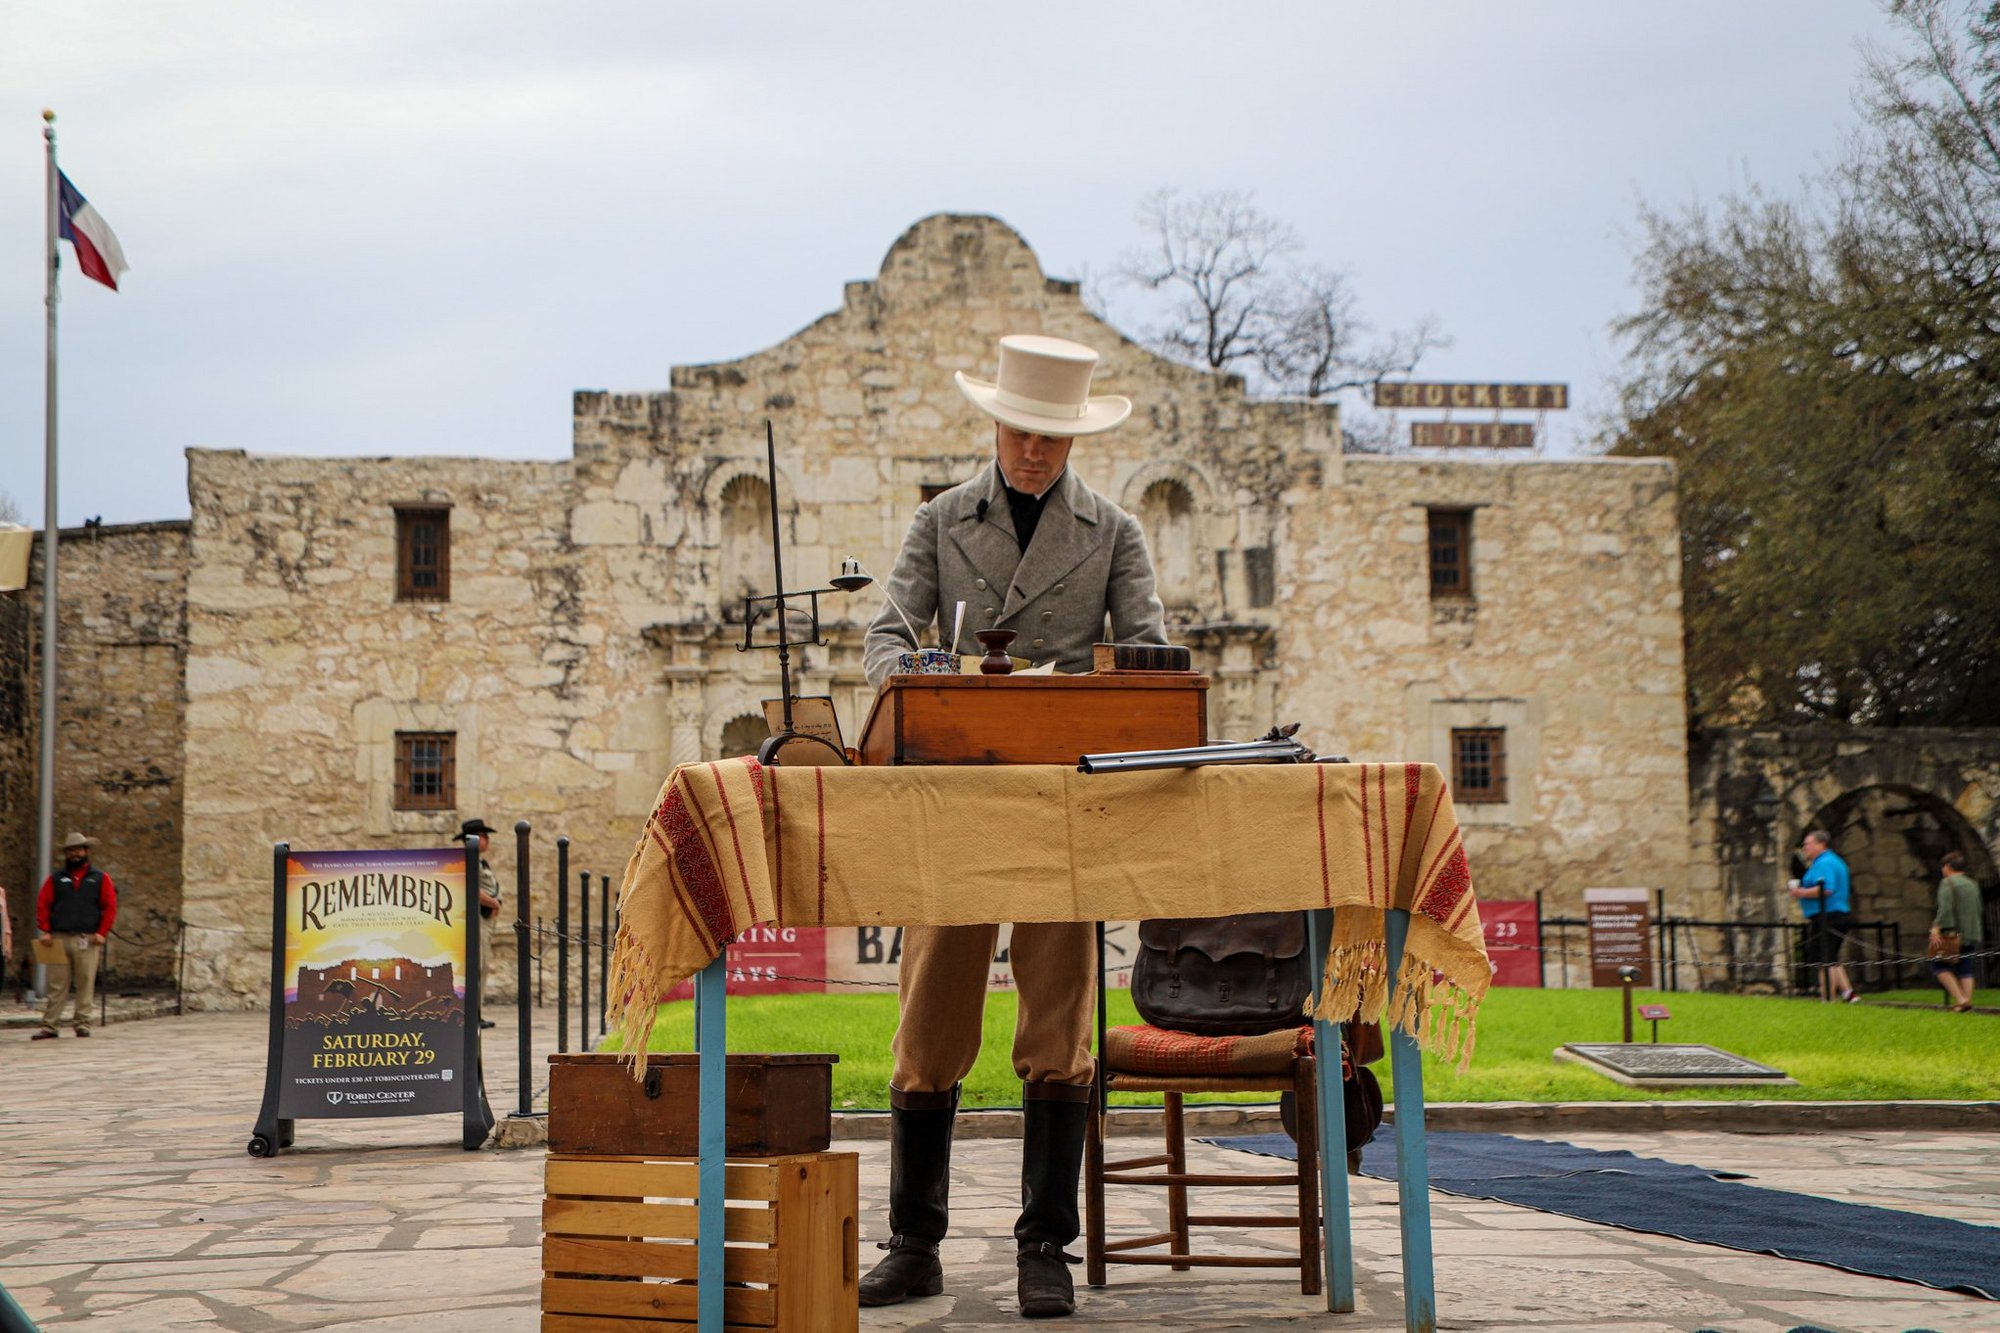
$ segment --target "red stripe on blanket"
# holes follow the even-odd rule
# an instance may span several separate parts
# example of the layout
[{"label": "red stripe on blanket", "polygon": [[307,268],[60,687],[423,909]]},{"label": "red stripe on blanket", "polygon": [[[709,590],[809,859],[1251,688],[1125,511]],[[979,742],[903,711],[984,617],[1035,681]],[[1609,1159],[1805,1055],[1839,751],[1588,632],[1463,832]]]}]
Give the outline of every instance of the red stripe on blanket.
[{"label": "red stripe on blanket", "polygon": [[1323,906],[1331,908],[1331,889],[1326,830],[1325,802],[1325,765],[1315,765],[1317,780],[1316,812],[1318,823],[1319,855],[1322,880]]},{"label": "red stripe on blanket", "polygon": [[1406,857],[1415,810],[1421,790],[1421,764],[1407,763],[1405,767],[1405,815],[1402,842],[1398,855],[1399,870]]},{"label": "red stripe on blanket", "polygon": [[[715,784],[716,792],[724,810],[731,834],[732,847],[739,874],[739,884],[742,888],[744,910],[742,924],[745,928],[756,920],[755,904],[750,900],[747,872],[736,818],[721,778],[718,765],[712,762],[706,765]],[[753,762],[752,773],[757,770]]]},{"label": "red stripe on blanket", "polygon": [[1467,859],[1462,845],[1458,845],[1425,895],[1419,909],[1420,913],[1450,930],[1457,912],[1470,901],[1471,881]]},{"label": "red stripe on blanket", "polygon": [[817,887],[818,921],[823,923],[825,919],[826,890],[828,879],[828,871],[826,853],[826,807],[824,791],[823,769],[814,767],[818,803],[817,812],[818,840],[817,859]]},{"label": "red stripe on blanket", "polygon": [[1374,884],[1373,849],[1373,837],[1369,822],[1369,811],[1367,794],[1369,765],[1364,764],[1360,766],[1361,788],[1360,810],[1362,819],[1362,838],[1366,876],[1367,900],[1371,907],[1377,903]]},{"label": "red stripe on blanket", "polygon": [[1385,893],[1393,896],[1401,870],[1400,864],[1391,866],[1389,853],[1390,831],[1387,813],[1387,793],[1390,768],[1386,764],[1379,767],[1377,793]]},{"label": "red stripe on blanket", "polygon": [[[778,807],[778,783],[773,778],[770,783],[769,800],[772,814],[773,872],[773,895],[776,924],[781,927],[785,925],[785,897],[783,879],[782,819]],[[753,766],[760,805],[764,799],[762,764]]]},{"label": "red stripe on blanket", "polygon": [[721,877],[686,802],[681,780],[671,783],[655,819],[665,840],[661,843],[687,887],[687,895],[697,920],[708,934],[708,947],[717,948],[735,933]]}]

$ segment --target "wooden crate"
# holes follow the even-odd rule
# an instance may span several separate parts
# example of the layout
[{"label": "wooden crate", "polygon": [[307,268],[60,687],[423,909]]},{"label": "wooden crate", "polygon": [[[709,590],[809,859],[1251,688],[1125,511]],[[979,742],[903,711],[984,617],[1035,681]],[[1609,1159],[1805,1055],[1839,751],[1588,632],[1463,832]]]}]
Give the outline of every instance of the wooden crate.
[{"label": "wooden crate", "polygon": [[[694,1328],[697,1317],[697,1160],[551,1154],[546,1162],[541,1305],[543,1333],[645,1333]],[[726,1172],[724,1321],[728,1328],[786,1333],[847,1333],[858,1329],[858,1155],[851,1153],[807,1153],[727,1163]]]},{"label": "wooden crate", "polygon": [[[551,1054],[548,1146],[551,1153],[656,1157],[692,1156],[698,1153],[699,1057],[691,1053],[651,1053],[640,1079],[621,1053]],[[831,1067],[837,1055],[728,1053],[724,1067],[725,1152],[732,1157],[824,1152],[831,1143]]]}]

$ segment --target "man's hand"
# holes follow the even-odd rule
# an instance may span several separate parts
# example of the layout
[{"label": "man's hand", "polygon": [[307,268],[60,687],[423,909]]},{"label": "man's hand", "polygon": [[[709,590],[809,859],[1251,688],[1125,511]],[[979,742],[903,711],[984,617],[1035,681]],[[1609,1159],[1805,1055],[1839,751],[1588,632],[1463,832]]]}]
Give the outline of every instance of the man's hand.
[{"label": "man's hand", "polygon": [[106,940],[105,934],[101,933],[93,933],[92,939],[95,945],[102,946]]},{"label": "man's hand", "polygon": [[48,943],[53,941],[53,935],[48,932],[38,932],[37,938],[39,942]]}]

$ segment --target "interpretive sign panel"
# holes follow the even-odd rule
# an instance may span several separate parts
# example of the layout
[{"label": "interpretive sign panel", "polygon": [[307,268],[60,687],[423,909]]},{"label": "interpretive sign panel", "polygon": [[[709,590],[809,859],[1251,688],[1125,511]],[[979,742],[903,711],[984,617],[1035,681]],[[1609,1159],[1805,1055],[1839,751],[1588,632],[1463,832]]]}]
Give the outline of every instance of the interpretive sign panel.
[{"label": "interpretive sign panel", "polygon": [[1532,900],[1489,900],[1480,902],[1479,911],[1494,986],[1539,987],[1543,986],[1537,904]]},{"label": "interpretive sign panel", "polygon": [[1653,984],[1649,931],[1649,890],[1642,888],[1586,888],[1584,894],[1588,927],[1593,986],[1622,986],[1619,969],[1630,966],[1639,972],[1634,984],[1646,988]]},{"label": "interpretive sign panel", "polygon": [[282,845],[275,859],[271,1045],[267,1069],[265,1108],[251,1152],[285,1146],[291,1120],[463,1112],[469,1139],[480,1119],[479,1142],[491,1126],[479,1070],[477,937],[480,921],[467,883],[476,882],[475,852],[460,848],[292,853]]},{"label": "interpretive sign panel", "polygon": [[1568,1043],[1557,1052],[1575,1062],[1591,1065],[1620,1081],[1643,1087],[1665,1083],[1791,1083],[1783,1071],[1705,1044],[1678,1044]]}]

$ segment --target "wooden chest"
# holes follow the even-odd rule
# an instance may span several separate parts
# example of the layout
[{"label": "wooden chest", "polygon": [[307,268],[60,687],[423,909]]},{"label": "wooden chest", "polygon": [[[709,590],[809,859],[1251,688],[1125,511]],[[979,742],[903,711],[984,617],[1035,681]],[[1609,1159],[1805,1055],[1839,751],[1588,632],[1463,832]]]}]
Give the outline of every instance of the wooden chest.
[{"label": "wooden chest", "polygon": [[864,765],[989,764],[1074,764],[1082,754],[1199,745],[1207,742],[1207,678],[1190,672],[1093,676],[891,676],[865,722],[857,760]]},{"label": "wooden chest", "polygon": [[[574,1157],[551,1153],[546,1162],[541,1300],[543,1333],[640,1333],[694,1328],[697,1316],[697,1161],[630,1157]],[[850,1333],[858,1328],[858,1157],[851,1153],[813,1153],[727,1163],[724,1322],[730,1328],[774,1329],[786,1333]]]},{"label": "wooden chest", "polygon": [[[624,1056],[613,1053],[551,1054],[548,1141],[550,1153],[673,1157],[698,1155],[699,1057],[691,1053],[651,1053],[643,1077],[636,1079]],[[725,1104],[725,1152],[732,1157],[824,1152],[831,1143],[831,1067],[839,1058],[832,1054],[731,1054],[726,1055]]]}]

